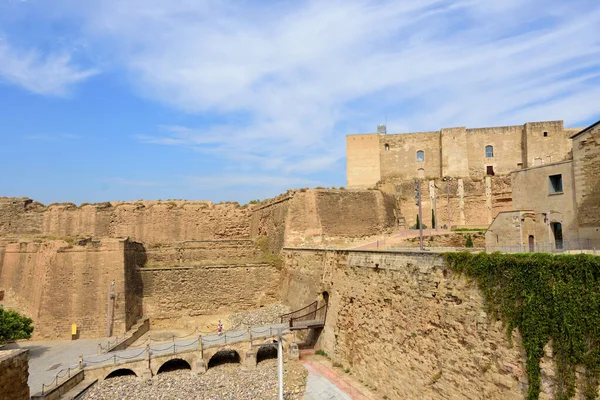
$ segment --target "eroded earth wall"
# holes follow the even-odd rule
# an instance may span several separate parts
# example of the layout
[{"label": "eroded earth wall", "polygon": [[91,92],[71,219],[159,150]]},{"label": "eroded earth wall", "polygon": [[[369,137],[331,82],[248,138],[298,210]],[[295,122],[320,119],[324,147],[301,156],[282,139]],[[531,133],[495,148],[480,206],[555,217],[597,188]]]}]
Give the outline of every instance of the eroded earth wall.
[{"label": "eroded earth wall", "polygon": [[101,241],[87,242],[82,245],[71,245],[63,241],[50,241],[41,243],[31,242],[12,243],[7,245],[0,275],[0,291],[4,291],[4,298],[0,303],[16,310],[33,319],[35,329],[32,338],[39,339],[71,339],[71,324],[77,324],[79,337],[98,337],[105,336],[107,321],[107,301],[109,285],[114,281],[114,290],[115,298],[112,304],[112,331],[116,334],[122,334],[134,318],[126,318],[125,240],[105,239]]},{"label": "eroded earth wall", "polygon": [[[507,341],[505,328],[497,321],[488,319],[481,294],[476,285],[456,275],[446,268],[441,258],[433,254],[363,251],[335,251],[300,249],[286,249],[282,299],[293,308],[305,305],[319,298],[325,290],[329,296],[329,308],[325,327],[317,343],[335,362],[350,370],[353,375],[376,390],[382,398],[397,399],[522,399],[526,397],[527,379],[524,367],[524,354],[518,333],[513,334],[513,346]],[[542,362],[542,399],[552,399],[553,359],[545,358]]]},{"label": "eroded earth wall", "polygon": [[41,235],[112,237],[118,238],[127,237],[146,243],[156,243],[186,240],[195,240],[241,238],[247,238],[250,234],[250,208],[240,206],[236,203],[213,204],[209,202],[179,201],[159,201],[119,202],[77,205],[70,203],[63,203],[46,206],[25,198],[0,198],[0,235]]},{"label": "eroded earth wall", "polygon": [[225,265],[149,268],[140,268],[143,297],[144,315],[150,318],[152,322],[160,324],[162,320],[184,327],[194,328],[198,317],[214,315],[259,308],[279,301],[281,284],[280,271],[274,266],[267,264],[250,264],[246,265]]}]

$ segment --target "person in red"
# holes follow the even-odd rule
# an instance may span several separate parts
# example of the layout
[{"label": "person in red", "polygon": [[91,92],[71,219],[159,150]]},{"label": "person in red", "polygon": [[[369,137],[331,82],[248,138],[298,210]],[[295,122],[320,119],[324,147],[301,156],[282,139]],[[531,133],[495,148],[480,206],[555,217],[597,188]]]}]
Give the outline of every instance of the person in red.
[{"label": "person in red", "polygon": [[217,328],[218,335],[220,336],[222,334],[223,330],[223,325],[221,320],[219,320]]}]

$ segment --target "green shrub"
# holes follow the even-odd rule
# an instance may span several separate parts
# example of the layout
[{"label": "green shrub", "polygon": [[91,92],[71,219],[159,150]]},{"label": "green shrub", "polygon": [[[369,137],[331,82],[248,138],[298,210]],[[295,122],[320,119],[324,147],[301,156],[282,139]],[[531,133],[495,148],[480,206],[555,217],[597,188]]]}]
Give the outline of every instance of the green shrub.
[{"label": "green shrub", "polygon": [[29,339],[34,329],[32,319],[25,317],[12,310],[6,310],[0,305],[0,344],[3,344],[9,341],[23,339]]},{"label": "green shrub", "polygon": [[470,234],[467,236],[465,247],[470,248],[472,248],[474,246],[472,238]]},{"label": "green shrub", "polygon": [[255,200],[251,200],[250,199],[249,204],[259,204],[262,202],[258,199],[253,199]]}]

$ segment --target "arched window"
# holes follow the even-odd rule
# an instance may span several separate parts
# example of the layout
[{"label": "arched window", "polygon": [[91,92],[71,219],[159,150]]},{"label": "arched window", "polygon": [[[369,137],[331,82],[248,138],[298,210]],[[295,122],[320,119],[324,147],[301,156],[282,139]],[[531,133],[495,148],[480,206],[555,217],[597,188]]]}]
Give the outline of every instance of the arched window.
[{"label": "arched window", "polygon": [[385,144],[385,146],[384,147],[386,152],[389,151],[390,147],[389,148],[389,144]]},{"label": "arched window", "polygon": [[486,158],[492,158],[494,157],[493,152],[493,146],[489,145],[485,147],[485,152]]},{"label": "arched window", "polygon": [[424,152],[420,150],[419,151],[418,150],[416,154],[417,156],[417,162],[423,162],[424,160]]}]

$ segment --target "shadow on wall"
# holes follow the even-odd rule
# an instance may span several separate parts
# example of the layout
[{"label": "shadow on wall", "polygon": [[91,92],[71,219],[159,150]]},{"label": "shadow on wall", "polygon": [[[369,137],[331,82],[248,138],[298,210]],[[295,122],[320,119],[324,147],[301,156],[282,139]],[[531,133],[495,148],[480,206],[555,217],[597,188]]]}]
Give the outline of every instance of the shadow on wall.
[{"label": "shadow on wall", "polygon": [[143,300],[144,286],[140,269],[144,267],[147,261],[147,254],[143,243],[128,241],[126,242],[125,257],[126,257],[125,264],[125,303],[127,308],[126,313],[126,325],[128,330],[144,315],[143,305]]}]

